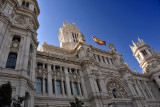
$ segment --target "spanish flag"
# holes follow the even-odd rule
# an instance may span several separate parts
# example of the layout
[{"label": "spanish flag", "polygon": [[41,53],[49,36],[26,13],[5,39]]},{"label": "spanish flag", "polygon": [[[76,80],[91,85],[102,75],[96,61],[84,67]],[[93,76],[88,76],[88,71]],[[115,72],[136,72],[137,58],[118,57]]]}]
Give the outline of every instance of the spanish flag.
[{"label": "spanish flag", "polygon": [[100,45],[106,45],[106,41],[102,41],[97,38],[93,36],[92,36],[94,41],[96,41],[94,42]]}]

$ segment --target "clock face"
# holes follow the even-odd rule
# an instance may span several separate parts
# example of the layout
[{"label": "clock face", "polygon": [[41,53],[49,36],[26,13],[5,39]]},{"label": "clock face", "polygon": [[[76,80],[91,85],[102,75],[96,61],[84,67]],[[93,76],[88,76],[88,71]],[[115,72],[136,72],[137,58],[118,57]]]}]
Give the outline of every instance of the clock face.
[{"label": "clock face", "polygon": [[77,29],[73,27],[72,29],[75,30]]}]

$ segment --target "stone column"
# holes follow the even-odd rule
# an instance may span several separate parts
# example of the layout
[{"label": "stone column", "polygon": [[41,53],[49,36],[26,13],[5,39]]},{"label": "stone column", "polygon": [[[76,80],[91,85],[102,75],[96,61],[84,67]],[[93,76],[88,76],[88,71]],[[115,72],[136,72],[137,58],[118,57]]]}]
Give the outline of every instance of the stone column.
[{"label": "stone column", "polygon": [[145,86],[146,86],[149,93],[152,99],[154,99],[154,96],[148,86],[146,82],[144,81]]},{"label": "stone column", "polygon": [[67,96],[70,97],[71,97],[71,89],[70,84],[69,75],[66,67],[65,66],[64,71],[66,75],[65,77],[66,85]]},{"label": "stone column", "polygon": [[52,83],[52,77],[51,70],[51,66],[52,65],[48,64],[48,95],[50,96],[54,95],[53,94],[52,90],[53,92],[52,88],[53,90]]},{"label": "stone column", "polygon": [[22,45],[25,46],[25,50],[23,54],[23,58],[21,60],[23,63],[23,69],[27,71],[28,63],[29,56],[30,50],[30,40],[31,42],[30,37],[28,34],[26,37],[26,44]]},{"label": "stone column", "polygon": [[77,84],[78,86],[78,91],[80,96],[82,96],[80,85],[79,81]]},{"label": "stone column", "polygon": [[146,96],[146,94],[141,86],[141,84],[138,80],[137,83],[138,83],[141,90],[145,98],[149,98]]},{"label": "stone column", "polygon": [[62,78],[61,83],[62,94],[64,97],[64,87],[63,80]]},{"label": "stone column", "polygon": [[35,73],[37,64],[36,61],[36,50],[37,52],[36,48],[33,53],[33,57],[32,70],[31,69],[32,73],[32,80],[35,84]]},{"label": "stone column", "polygon": [[55,95],[57,95],[57,91],[56,82],[56,77],[54,80],[54,83]]},{"label": "stone column", "polygon": [[84,95],[86,99],[88,97],[87,92],[86,86],[83,78],[81,78],[81,86],[83,93],[82,91],[83,95],[83,97]]},{"label": "stone column", "polygon": [[129,88],[131,93],[129,94],[135,96],[136,94],[135,90],[133,88],[133,86],[132,86],[130,81],[127,81],[128,87]]},{"label": "stone column", "polygon": [[43,89],[42,87],[43,90],[42,91],[44,96],[45,90],[45,76],[43,76],[42,81],[42,85]]}]

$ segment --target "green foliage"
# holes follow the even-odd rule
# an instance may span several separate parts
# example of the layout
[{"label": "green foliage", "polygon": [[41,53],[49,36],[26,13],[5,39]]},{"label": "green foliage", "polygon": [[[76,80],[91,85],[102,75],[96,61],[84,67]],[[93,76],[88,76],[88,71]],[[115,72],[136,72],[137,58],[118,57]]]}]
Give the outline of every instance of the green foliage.
[{"label": "green foliage", "polygon": [[23,97],[19,97],[18,95],[18,98],[13,98],[13,107],[21,107],[21,105],[25,98]]},{"label": "green foliage", "polygon": [[84,106],[84,103],[77,98],[75,96],[75,101],[74,102],[70,102],[71,107],[82,107],[83,104]]},{"label": "green foliage", "polygon": [[10,82],[8,82],[0,86],[0,107],[6,106],[10,106],[12,101],[12,88]]}]

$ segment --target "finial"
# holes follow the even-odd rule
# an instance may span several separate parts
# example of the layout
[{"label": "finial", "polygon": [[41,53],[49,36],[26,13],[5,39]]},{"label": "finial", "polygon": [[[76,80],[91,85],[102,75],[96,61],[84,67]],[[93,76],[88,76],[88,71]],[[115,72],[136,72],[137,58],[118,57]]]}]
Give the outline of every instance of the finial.
[{"label": "finial", "polygon": [[69,23],[67,19],[66,20],[66,25],[69,25]]},{"label": "finial", "polygon": [[138,36],[138,40],[140,44],[142,42],[140,38]]},{"label": "finial", "polygon": [[136,43],[132,40],[133,45],[136,47]]}]

